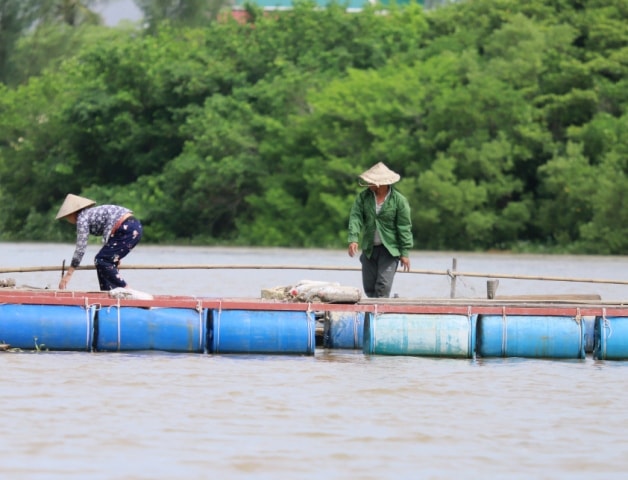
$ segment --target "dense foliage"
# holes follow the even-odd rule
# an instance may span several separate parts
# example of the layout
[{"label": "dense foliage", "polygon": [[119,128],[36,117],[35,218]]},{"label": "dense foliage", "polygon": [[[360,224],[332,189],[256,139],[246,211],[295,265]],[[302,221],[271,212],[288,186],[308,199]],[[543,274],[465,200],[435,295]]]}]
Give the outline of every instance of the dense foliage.
[{"label": "dense foliage", "polygon": [[398,187],[411,201],[416,249],[550,249],[554,251],[614,254],[628,254],[628,178],[628,3],[624,0],[471,0],[425,11],[419,4],[349,13],[338,3],[319,10],[313,3],[298,3],[293,10],[265,13],[250,5],[247,23],[218,15],[201,26],[166,21],[150,28],[52,25],[21,34],[0,88],[0,240],[68,240],[73,229],[52,219],[67,192],[84,195],[102,203],[121,203],[133,209],[145,225],[145,241],[345,248],[347,213],[359,188],[356,175],[380,160],[403,176]]}]

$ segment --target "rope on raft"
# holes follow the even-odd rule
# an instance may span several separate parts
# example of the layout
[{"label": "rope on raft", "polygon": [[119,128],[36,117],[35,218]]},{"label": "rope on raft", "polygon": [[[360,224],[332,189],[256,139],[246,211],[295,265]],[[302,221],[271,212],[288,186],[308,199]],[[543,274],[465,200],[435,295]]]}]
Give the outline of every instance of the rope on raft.
[{"label": "rope on raft", "polygon": [[[339,271],[361,271],[361,267],[306,265],[266,265],[244,264],[192,264],[170,265],[152,265],[125,265],[120,269],[127,270],[187,270],[191,269],[202,270],[222,269],[231,270],[241,269],[252,270],[316,270]],[[400,275],[405,273],[429,275],[444,275],[453,278],[459,277],[475,277],[501,279],[537,280],[550,281],[628,285],[628,280],[582,278],[546,276],[488,273],[459,271],[455,270],[429,270],[413,269],[408,272],[399,271]],[[13,273],[60,271],[60,266],[36,266],[34,267],[8,267],[0,268],[0,274]],[[95,266],[80,266],[76,270],[94,270]]]}]

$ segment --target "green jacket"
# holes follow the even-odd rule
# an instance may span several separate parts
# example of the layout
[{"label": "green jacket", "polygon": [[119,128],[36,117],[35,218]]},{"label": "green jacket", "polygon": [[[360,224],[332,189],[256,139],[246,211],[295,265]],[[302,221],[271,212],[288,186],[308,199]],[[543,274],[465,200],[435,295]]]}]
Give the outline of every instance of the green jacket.
[{"label": "green jacket", "polygon": [[[376,214],[375,195],[368,188],[359,193],[351,209],[348,227],[348,243],[356,242],[360,244],[362,250],[369,259],[373,249],[373,239],[376,227],[384,245],[393,257],[409,257],[409,251],[413,245],[412,229],[409,203],[405,197],[391,186],[391,191],[389,196],[383,204],[379,214]],[[363,235],[360,243],[360,234]]]}]

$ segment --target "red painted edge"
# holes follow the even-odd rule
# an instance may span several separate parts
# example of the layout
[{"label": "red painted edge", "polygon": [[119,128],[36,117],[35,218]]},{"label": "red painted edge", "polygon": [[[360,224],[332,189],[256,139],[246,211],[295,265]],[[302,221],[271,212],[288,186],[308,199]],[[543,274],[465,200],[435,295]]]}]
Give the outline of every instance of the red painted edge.
[{"label": "red painted edge", "polygon": [[106,306],[122,306],[148,308],[178,308],[240,310],[358,312],[421,314],[455,314],[464,315],[468,314],[566,316],[628,316],[628,305],[605,305],[549,304],[528,305],[523,306],[508,304],[499,304],[497,299],[488,304],[484,302],[474,302],[471,298],[467,304],[460,301],[453,305],[445,300],[440,303],[432,299],[425,303],[421,303],[420,299],[409,303],[386,303],[384,298],[383,303],[351,304],[313,303],[292,302],[254,298],[208,298],[204,297],[159,295],[149,300],[113,299],[103,292],[6,290],[0,290],[0,304],[72,305],[89,306],[93,305]]}]

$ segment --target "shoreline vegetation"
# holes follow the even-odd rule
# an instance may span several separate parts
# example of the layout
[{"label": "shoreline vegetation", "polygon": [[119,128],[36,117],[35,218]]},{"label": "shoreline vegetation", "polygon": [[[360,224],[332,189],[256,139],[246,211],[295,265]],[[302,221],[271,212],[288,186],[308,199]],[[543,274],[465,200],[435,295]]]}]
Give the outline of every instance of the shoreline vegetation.
[{"label": "shoreline vegetation", "polygon": [[292,9],[267,12],[254,5],[245,6],[246,16],[235,19],[217,2],[189,2],[200,10],[159,15],[148,7],[158,2],[144,1],[143,21],[108,28],[88,12],[97,1],[78,2],[87,9],[57,14],[52,0],[5,0],[13,19],[0,29],[0,241],[72,241],[75,231],[68,225],[52,219],[67,192],[130,207],[144,223],[146,244],[323,248],[345,248],[349,207],[359,188],[356,175],[380,160],[402,175],[398,187],[412,205],[414,249],[526,253],[625,255],[628,251],[628,178],[628,10],[623,0],[555,0],[478,0],[449,3],[427,9],[419,4],[371,5],[351,14],[338,2],[321,9],[314,2],[297,2]]}]

